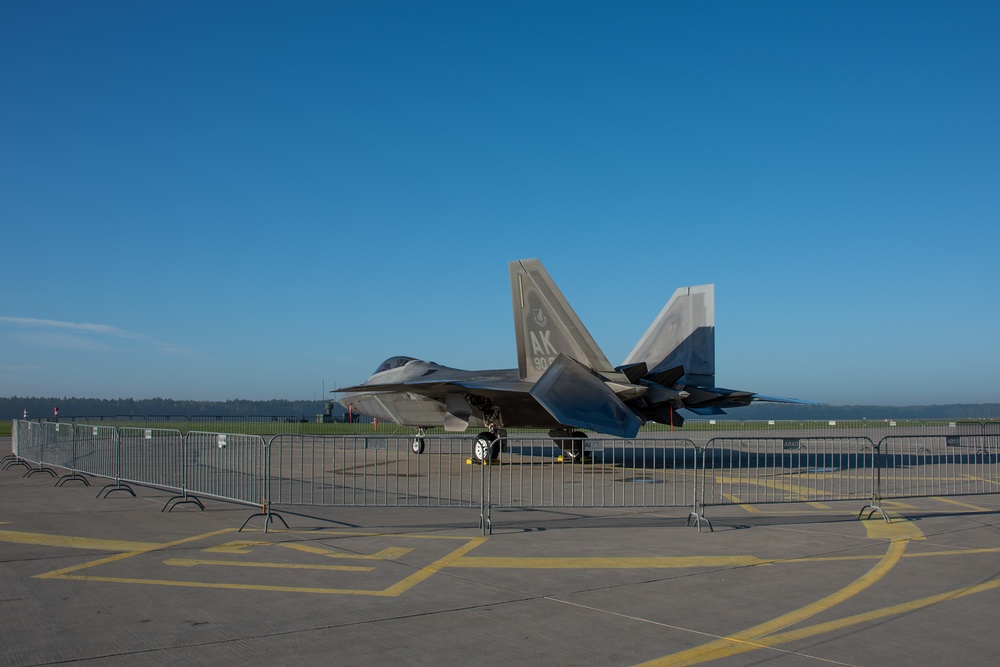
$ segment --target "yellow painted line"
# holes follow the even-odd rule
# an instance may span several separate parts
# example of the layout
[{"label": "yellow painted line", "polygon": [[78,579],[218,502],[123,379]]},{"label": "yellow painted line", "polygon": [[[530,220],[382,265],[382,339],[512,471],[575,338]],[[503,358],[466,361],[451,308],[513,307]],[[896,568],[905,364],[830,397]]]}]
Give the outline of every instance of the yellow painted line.
[{"label": "yellow painted line", "polygon": [[304,569],[315,570],[371,572],[374,567],[310,564],[291,564],[267,562],[253,562],[226,560],[208,560],[173,558],[162,561],[165,564],[171,566],[191,567],[195,566],[208,565],[235,567],[269,568],[282,569]]},{"label": "yellow painted line", "polygon": [[965,475],[961,481],[967,481],[982,482],[994,485],[1000,484],[1000,481],[991,478],[972,475]]},{"label": "yellow painted line", "polygon": [[296,543],[275,543],[279,546],[312,554],[319,555],[330,558],[335,558],[369,560],[395,560],[413,551],[413,548],[397,547],[389,547],[373,554],[356,554],[344,553],[311,545]]},{"label": "yellow painted line", "polygon": [[742,509],[749,513],[758,514],[762,511],[749,504],[742,502],[739,497],[728,494],[723,494],[723,497]]},{"label": "yellow painted line", "polygon": [[[253,584],[225,583],[160,579],[145,579],[74,574],[81,570],[107,564],[151,552],[234,532],[234,527],[161,544],[143,543],[143,548],[35,576],[39,578],[54,578],[81,581],[181,587],[302,593],[393,597],[397,596],[428,578],[486,541],[486,537],[472,539],[458,536],[394,535],[337,531],[323,531],[329,534],[400,539],[436,539],[465,541],[464,545],[384,590],[368,590]],[[371,571],[373,567],[322,565],[292,565],[269,563],[242,564],[248,567],[287,567],[293,569],[309,569]],[[246,553],[249,546],[284,544],[278,543],[251,541],[237,541],[221,545],[235,553]],[[185,559],[168,559],[167,565],[212,565],[241,566],[239,561],[197,561],[185,563]],[[382,556],[397,556],[410,551],[405,548],[391,547],[378,553]],[[309,535],[316,535],[318,531],[310,531]]]},{"label": "yellow painted line", "polygon": [[759,649],[765,646],[760,640],[766,636],[825,611],[841,603],[867,589],[882,579],[898,563],[906,549],[907,541],[890,542],[886,553],[872,569],[844,588],[806,606],[730,636],[719,639],[698,647],[644,663],[643,667],[677,667],[715,660]]},{"label": "yellow painted line", "polygon": [[466,554],[487,541],[487,537],[473,538],[465,545],[445,556],[386,590],[384,594],[396,596],[428,578],[445,567],[451,567],[453,563],[463,558]]},{"label": "yellow painted line", "polygon": [[883,619],[896,615],[908,613],[940,603],[995,589],[1000,587],[1000,580],[995,579],[990,581],[883,608],[850,616],[840,619],[765,637],[758,641],[759,647],[764,648],[844,629],[853,626]]},{"label": "yellow painted line", "polygon": [[867,533],[867,537],[871,539],[900,540],[925,540],[926,538],[918,526],[913,522],[893,512],[886,512],[892,522],[887,524],[877,511],[871,518],[862,521]]},{"label": "yellow painted line", "polygon": [[237,540],[220,545],[203,549],[204,552],[219,553],[248,554],[252,552],[251,547],[267,546],[273,544],[272,542]]},{"label": "yellow painted line", "polygon": [[826,510],[832,509],[830,506],[820,502],[808,502],[807,504],[816,508]]},{"label": "yellow painted line", "polygon": [[85,563],[42,574],[33,575],[37,578],[75,578],[67,576],[73,572],[117,561],[158,550],[189,543],[236,531],[235,527],[221,530],[160,544],[150,544],[146,547]]},{"label": "yellow painted line", "polygon": [[896,500],[882,500],[881,503],[883,507],[887,507],[897,509],[911,509],[913,510],[918,509],[916,505],[909,504]]},{"label": "yellow painted line", "polygon": [[[787,493],[789,497],[786,501],[794,502],[796,498],[800,498],[814,497],[823,494],[823,490],[813,488],[806,484],[799,484],[792,482],[783,482],[766,479],[756,479],[754,480],[746,480],[748,485],[781,491]],[[721,485],[725,483],[726,479],[722,477],[715,477],[716,485]],[[801,475],[796,479],[817,479],[817,478]]]},{"label": "yellow painted line", "polygon": [[137,542],[68,536],[0,530],[0,542],[5,542],[36,545],[109,551],[126,552],[149,550],[160,547],[158,543]]},{"label": "yellow painted line", "polygon": [[934,497],[931,499],[957,506],[981,512],[990,512],[995,511],[989,509],[947,498],[941,497]]},{"label": "yellow painted line", "polygon": [[285,586],[276,585],[254,584],[221,583],[174,580],[164,580],[75,575],[66,575],[58,578],[70,580],[97,582],[179,587],[258,591],[339,595],[357,595],[383,597],[399,595],[388,591],[370,590],[360,590],[329,588]]},{"label": "yellow painted line", "polygon": [[467,557],[456,560],[448,567],[469,568],[516,569],[662,569],[708,567],[733,567],[765,565],[775,562],[750,556],[695,556],[693,557],[585,557]]}]

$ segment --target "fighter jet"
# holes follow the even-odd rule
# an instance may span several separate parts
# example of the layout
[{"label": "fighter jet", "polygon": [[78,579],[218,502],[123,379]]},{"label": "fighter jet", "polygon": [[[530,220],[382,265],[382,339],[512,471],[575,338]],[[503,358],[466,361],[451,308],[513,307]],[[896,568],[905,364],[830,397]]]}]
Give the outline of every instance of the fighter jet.
[{"label": "fighter jet", "polygon": [[715,387],[714,284],[678,288],[621,365],[613,367],[537,258],[509,262],[518,369],[473,371],[452,368],[406,356],[389,357],[365,383],[332,390],[345,393],[338,402],[353,412],[419,429],[412,443],[413,453],[422,453],[426,428],[442,427],[449,432],[462,432],[471,426],[482,430],[473,441],[472,454],[477,463],[496,459],[507,428],[545,428],[569,460],[580,460],[586,429],[623,438],[635,438],[642,424],[649,421],[681,427],[685,419],[676,411],[683,409],[698,415],[724,415],[724,408],[745,406],[754,401],[805,402]]}]

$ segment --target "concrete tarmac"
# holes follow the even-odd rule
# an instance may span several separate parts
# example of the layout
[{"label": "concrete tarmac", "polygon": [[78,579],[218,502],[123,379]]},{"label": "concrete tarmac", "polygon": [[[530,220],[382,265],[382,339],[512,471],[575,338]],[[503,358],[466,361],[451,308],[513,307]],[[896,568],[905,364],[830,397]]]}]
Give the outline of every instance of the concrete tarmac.
[{"label": "concrete tarmac", "polygon": [[[244,664],[567,665],[995,665],[1000,646],[994,615],[1000,598],[1000,496],[922,497],[882,504],[894,521],[858,520],[859,502],[721,506],[706,509],[715,532],[686,527],[687,511],[681,508],[493,510],[493,536],[482,536],[476,508],[277,508],[290,527],[264,533],[259,517],[238,533],[253,508],[210,500],[161,512],[171,493],[146,488],[96,499],[104,480],[55,486],[55,478],[14,467],[0,471],[0,665]],[[0,455],[11,451],[8,437],[0,440]]]}]

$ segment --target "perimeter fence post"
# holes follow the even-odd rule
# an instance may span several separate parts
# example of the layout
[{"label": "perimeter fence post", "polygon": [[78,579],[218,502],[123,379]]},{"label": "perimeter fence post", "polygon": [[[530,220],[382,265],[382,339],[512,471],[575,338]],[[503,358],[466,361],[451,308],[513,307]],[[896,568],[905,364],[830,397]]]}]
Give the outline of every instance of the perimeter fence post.
[{"label": "perimeter fence post", "polygon": [[872,456],[873,462],[871,499],[869,503],[860,510],[858,516],[859,520],[866,510],[870,510],[866,519],[870,519],[877,511],[884,519],[886,523],[891,523],[890,518],[880,505],[881,497],[881,474],[883,459],[881,448],[885,438],[884,438],[877,444],[873,444]]}]

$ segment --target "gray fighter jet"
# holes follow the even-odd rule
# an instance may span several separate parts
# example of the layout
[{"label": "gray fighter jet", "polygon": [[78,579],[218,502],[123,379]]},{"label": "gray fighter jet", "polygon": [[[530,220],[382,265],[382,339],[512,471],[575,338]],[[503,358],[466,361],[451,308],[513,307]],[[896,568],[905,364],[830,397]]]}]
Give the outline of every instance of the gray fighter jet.
[{"label": "gray fighter jet", "polygon": [[474,371],[457,369],[404,356],[389,357],[364,384],[333,390],[345,393],[338,401],[353,412],[419,429],[411,447],[416,454],[424,450],[424,428],[442,427],[449,432],[462,432],[471,426],[482,429],[473,444],[473,458],[481,462],[496,458],[506,428],[544,428],[569,458],[581,457],[585,429],[624,438],[634,438],[646,420],[680,427],[685,420],[676,410],[683,409],[699,415],[724,415],[723,408],[745,406],[754,401],[803,402],[714,387],[714,285],[678,288],[620,367],[611,365],[537,258],[509,263],[518,360],[518,369]]}]

